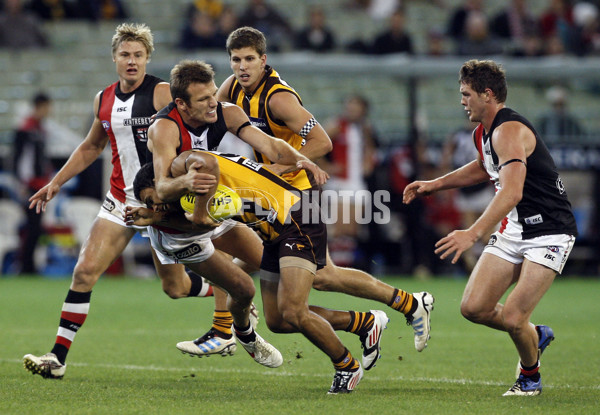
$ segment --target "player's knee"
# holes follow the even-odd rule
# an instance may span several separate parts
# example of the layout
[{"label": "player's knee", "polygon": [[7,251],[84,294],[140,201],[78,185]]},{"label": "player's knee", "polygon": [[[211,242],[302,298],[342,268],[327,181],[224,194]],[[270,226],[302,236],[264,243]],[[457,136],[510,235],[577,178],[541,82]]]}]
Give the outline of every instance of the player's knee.
[{"label": "player's knee", "polygon": [[256,290],[252,281],[249,277],[249,283],[244,282],[240,282],[234,290],[228,291],[232,299],[239,304],[251,304],[255,295]]},{"label": "player's knee", "polygon": [[301,308],[293,307],[286,307],[281,313],[283,320],[297,331],[301,331],[305,324],[306,318],[307,320],[308,309],[305,310]]},{"label": "player's knee", "polygon": [[502,317],[503,324],[508,333],[517,334],[523,330],[528,326],[529,322],[529,318],[523,314],[519,312],[513,312],[505,308],[504,310],[503,308]]},{"label": "player's knee", "polygon": [[290,333],[289,329],[286,329],[286,325],[285,323],[279,316],[275,318],[267,315],[265,315],[265,322],[269,330],[274,333]]},{"label": "player's knee", "polygon": [[100,276],[101,272],[98,272],[97,268],[92,264],[85,263],[81,261],[77,263],[73,272],[73,276],[72,287],[77,291],[90,291],[98,280]]},{"label": "player's knee", "polygon": [[179,286],[175,284],[166,284],[163,280],[162,288],[164,293],[172,299],[177,299],[185,297],[187,297],[188,292],[184,292],[186,291],[184,288]]},{"label": "player's knee", "polygon": [[461,305],[461,313],[463,317],[472,322],[477,323],[484,321],[484,314],[480,308],[471,303],[467,302],[463,302]]},{"label": "player's knee", "polygon": [[329,292],[332,291],[336,291],[335,275],[332,269],[327,269],[331,267],[325,267],[317,272],[313,281],[313,288],[319,291],[325,291]]}]

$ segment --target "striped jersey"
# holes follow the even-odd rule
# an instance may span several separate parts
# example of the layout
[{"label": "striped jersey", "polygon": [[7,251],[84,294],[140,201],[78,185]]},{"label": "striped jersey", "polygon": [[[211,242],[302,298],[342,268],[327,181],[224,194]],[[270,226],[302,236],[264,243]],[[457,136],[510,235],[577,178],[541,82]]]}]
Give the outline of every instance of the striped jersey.
[{"label": "striped jersey", "polygon": [[530,122],[513,110],[508,108],[503,108],[497,114],[488,133],[481,124],[474,130],[473,137],[485,168],[495,186],[496,191],[500,190],[498,157],[493,147],[491,138],[495,129],[504,122],[515,121],[522,123],[534,133],[536,144],[534,151],[525,161],[527,170],[523,191],[522,199],[503,220],[499,231],[507,236],[519,239],[529,239],[545,235],[562,234],[577,236],[577,228],[566,191],[553,160],[545,144],[540,138]]},{"label": "striped jersey", "polygon": [[[285,141],[296,150],[300,150],[305,143],[305,139],[291,130],[284,122],[274,117],[268,106],[269,99],[276,93],[285,92],[293,94],[298,100],[301,105],[302,101],[299,95],[290,85],[285,82],[273,68],[267,65],[265,68],[265,73],[258,86],[252,94],[246,94],[237,80],[235,78],[228,92],[228,97],[230,101],[241,107],[248,116],[252,124],[266,133]],[[282,176],[291,183],[299,187],[305,187],[308,180],[304,171],[300,171],[286,174]],[[254,153],[257,161],[266,164],[271,164],[271,161],[265,156],[255,150]]]},{"label": "striped jersey", "polygon": [[197,128],[193,128],[185,123],[177,109],[175,102],[172,102],[159,112],[156,117],[158,119],[168,119],[176,123],[179,129],[180,146],[177,149],[177,154],[187,150],[216,150],[218,146],[226,134],[230,134],[223,116],[223,105],[233,105],[228,103],[218,103],[217,108],[217,122],[210,124],[206,124]]},{"label": "striped jersey", "polygon": [[121,202],[136,206],[140,206],[133,193],[133,181],[137,172],[146,161],[147,132],[151,122],[151,116],[156,113],[153,102],[155,86],[163,80],[146,73],[142,84],[134,91],[127,93],[120,92],[119,81],[107,87],[101,92],[98,113],[98,117],[110,140],[113,169],[110,179],[110,190],[114,197]]}]

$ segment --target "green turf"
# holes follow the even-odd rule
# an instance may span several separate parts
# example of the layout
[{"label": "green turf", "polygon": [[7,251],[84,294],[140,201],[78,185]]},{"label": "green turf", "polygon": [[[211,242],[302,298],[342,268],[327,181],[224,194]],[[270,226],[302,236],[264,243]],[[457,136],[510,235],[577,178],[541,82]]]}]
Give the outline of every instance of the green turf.
[{"label": "green turf", "polygon": [[[174,301],[162,293],[159,282],[128,279],[102,279],[94,290],[89,318],[76,337],[69,356],[67,375],[60,382],[31,375],[23,369],[21,359],[25,353],[42,354],[49,351],[54,341],[60,311],[70,280],[22,278],[0,278],[2,346],[0,350],[0,414],[329,414],[393,414],[416,413],[439,414],[511,414],[515,413],[570,414],[598,413],[597,405],[600,398],[600,349],[598,345],[600,330],[598,305],[600,281],[588,279],[558,279],[536,310],[533,321],[553,326],[557,338],[543,356],[542,371],[545,391],[539,397],[501,397],[513,382],[517,355],[507,335],[468,322],[459,315],[459,304],[465,281],[441,278],[423,282],[406,278],[388,278],[387,282],[410,291],[430,290],[437,298],[432,316],[432,338],[427,349],[421,353],[414,351],[412,333],[400,314],[376,303],[336,294],[313,292],[311,302],[333,308],[364,310],[381,307],[392,318],[382,340],[382,357],[375,368],[367,373],[354,393],[344,396],[326,396],[333,374],[331,362],[300,335],[272,334],[261,321],[259,332],[283,352],[285,364],[276,370],[257,365],[240,347],[234,357],[190,358],[179,353],[174,346],[177,341],[193,339],[207,330],[211,323],[212,299],[189,299]],[[344,332],[339,336],[351,351],[360,358],[360,345],[356,336]]]}]

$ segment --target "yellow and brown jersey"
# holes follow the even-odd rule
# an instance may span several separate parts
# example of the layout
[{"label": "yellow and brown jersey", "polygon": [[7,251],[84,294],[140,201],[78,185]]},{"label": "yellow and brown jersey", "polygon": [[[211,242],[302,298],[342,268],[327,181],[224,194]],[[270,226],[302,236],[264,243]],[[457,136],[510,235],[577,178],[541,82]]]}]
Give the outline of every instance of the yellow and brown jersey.
[{"label": "yellow and brown jersey", "polygon": [[[292,87],[279,77],[279,75],[271,66],[266,66],[265,73],[258,86],[252,94],[246,94],[237,80],[233,81],[228,93],[229,100],[243,109],[253,125],[270,135],[282,139],[297,150],[300,150],[305,143],[305,139],[290,129],[283,121],[276,119],[270,110],[268,103],[273,94],[282,92],[293,94],[302,105],[302,101],[299,95]],[[301,189],[306,189],[309,184],[306,176],[306,172],[303,170],[298,172],[288,173],[282,176],[286,180],[295,186]],[[269,164],[273,163],[267,157],[255,150],[254,152],[256,159],[259,163]]]},{"label": "yellow and brown jersey", "polygon": [[216,157],[219,164],[220,176],[219,183],[231,188],[242,198],[243,203],[240,220],[256,229],[263,240],[272,241],[276,239],[291,222],[291,212],[298,210],[302,194],[301,189],[296,188],[258,163],[245,157],[215,152],[208,152]]}]

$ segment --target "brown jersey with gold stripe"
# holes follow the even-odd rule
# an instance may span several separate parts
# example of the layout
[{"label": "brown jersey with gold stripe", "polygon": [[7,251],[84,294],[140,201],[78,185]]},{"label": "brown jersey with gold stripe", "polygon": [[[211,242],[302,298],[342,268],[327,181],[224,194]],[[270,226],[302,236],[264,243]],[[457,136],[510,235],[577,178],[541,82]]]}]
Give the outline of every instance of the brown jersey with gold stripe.
[{"label": "brown jersey with gold stripe", "polygon": [[[238,81],[234,79],[228,93],[228,97],[231,102],[241,107],[248,116],[252,124],[268,134],[281,139],[285,141],[297,150],[300,150],[305,143],[305,139],[288,128],[284,122],[275,118],[269,108],[268,104],[269,100],[273,94],[278,93],[285,92],[293,94],[302,105],[302,100],[296,91],[292,87],[279,77],[279,74],[271,67],[267,65],[265,69],[265,73],[258,86],[251,95],[245,93]],[[304,170],[286,174],[281,176],[286,180],[302,190],[309,188],[309,181]],[[255,150],[254,152],[257,161],[261,163],[268,164],[272,163],[267,157]]]}]

